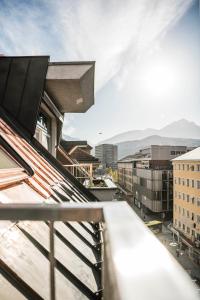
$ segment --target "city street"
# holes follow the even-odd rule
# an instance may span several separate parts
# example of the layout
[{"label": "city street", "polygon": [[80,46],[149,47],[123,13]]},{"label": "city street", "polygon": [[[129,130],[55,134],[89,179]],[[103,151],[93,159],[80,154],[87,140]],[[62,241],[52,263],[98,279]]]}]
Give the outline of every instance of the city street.
[{"label": "city street", "polygon": [[[198,265],[190,259],[188,255],[187,250],[182,250],[177,254],[177,249],[179,248],[178,243],[174,243],[173,236],[171,232],[167,227],[167,226],[169,222],[165,222],[167,223],[162,225],[162,233],[160,233],[155,235],[175,258],[188,273],[194,281],[198,286],[199,292],[199,296],[200,294],[200,266]],[[146,215],[137,207],[135,205],[131,207],[141,219],[146,222],[147,221],[155,220],[155,216]]]}]

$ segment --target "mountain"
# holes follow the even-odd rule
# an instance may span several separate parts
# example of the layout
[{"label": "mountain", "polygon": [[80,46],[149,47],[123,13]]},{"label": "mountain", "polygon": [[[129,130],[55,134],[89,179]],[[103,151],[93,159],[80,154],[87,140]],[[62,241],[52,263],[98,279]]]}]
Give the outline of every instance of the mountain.
[{"label": "mountain", "polygon": [[199,126],[193,122],[191,122],[185,119],[181,119],[166,126],[160,129],[146,128],[148,129],[140,130],[135,130],[124,132],[101,142],[98,144],[106,143],[110,143],[115,144],[127,141],[132,141],[147,138],[145,137],[156,135],[164,137],[188,138],[191,139],[200,139],[200,126]]},{"label": "mountain", "polygon": [[142,148],[147,147],[151,145],[173,145],[182,146],[180,145],[191,147],[196,147],[200,146],[200,138],[198,139],[177,138],[169,137],[164,137],[156,135],[153,135],[146,138],[138,140],[128,141],[117,143],[118,147],[118,159],[120,159],[126,156],[133,154],[138,151]]},{"label": "mountain", "polygon": [[80,139],[81,138],[72,137],[68,135],[64,134],[62,134],[62,139],[66,140],[67,141],[79,141]]}]

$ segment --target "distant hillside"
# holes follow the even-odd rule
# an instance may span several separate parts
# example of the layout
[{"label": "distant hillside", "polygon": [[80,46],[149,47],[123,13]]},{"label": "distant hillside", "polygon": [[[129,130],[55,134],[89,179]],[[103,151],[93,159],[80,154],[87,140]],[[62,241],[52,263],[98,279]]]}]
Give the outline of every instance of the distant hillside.
[{"label": "distant hillside", "polygon": [[182,146],[196,147],[200,146],[200,138],[198,139],[188,139],[182,138],[164,137],[156,135],[154,135],[143,139],[130,141],[120,142],[122,143],[117,143],[118,147],[118,159],[120,159],[128,155],[134,154],[135,152],[140,150],[142,148],[147,147],[151,145],[173,145]]},{"label": "distant hillside", "polygon": [[66,140],[67,141],[79,141],[80,139],[81,138],[72,137],[68,135],[64,134],[62,134],[62,139]]},{"label": "distant hillside", "polygon": [[101,142],[98,144],[107,143],[111,143],[115,144],[127,141],[133,141],[146,138],[146,137],[155,135],[165,137],[181,138],[194,139],[200,139],[200,126],[199,126],[193,122],[183,119],[181,119],[166,126],[160,129],[159,130],[150,128],[142,130],[134,130],[122,133]]}]

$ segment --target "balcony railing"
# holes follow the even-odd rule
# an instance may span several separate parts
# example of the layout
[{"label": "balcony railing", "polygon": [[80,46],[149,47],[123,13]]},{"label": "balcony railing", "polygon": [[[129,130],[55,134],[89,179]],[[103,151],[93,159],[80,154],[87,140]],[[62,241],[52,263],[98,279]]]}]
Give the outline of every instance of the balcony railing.
[{"label": "balcony railing", "polygon": [[64,165],[64,166],[68,171],[82,183],[87,179],[92,180],[93,178],[93,164],[91,163],[86,164],[82,164],[76,163],[78,164]]},{"label": "balcony railing", "polygon": [[73,204],[69,203],[63,204],[0,204],[0,220],[8,220],[17,221],[21,220],[46,221],[50,222],[50,278],[51,300],[55,299],[55,269],[54,246],[54,221],[76,221],[101,222],[103,229],[104,253],[104,258],[102,274],[104,291],[103,292],[103,299],[116,300],[130,300],[134,299],[139,300],[178,300],[195,300],[199,299],[196,289],[188,275],[169,253],[125,202],[120,202],[104,203],[95,203]]}]

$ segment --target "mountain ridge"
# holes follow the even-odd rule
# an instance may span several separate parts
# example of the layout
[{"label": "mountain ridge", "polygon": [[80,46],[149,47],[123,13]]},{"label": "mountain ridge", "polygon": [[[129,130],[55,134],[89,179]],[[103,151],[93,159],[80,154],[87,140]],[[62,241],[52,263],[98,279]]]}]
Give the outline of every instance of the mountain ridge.
[{"label": "mountain ridge", "polygon": [[164,137],[188,138],[199,139],[200,139],[200,126],[195,123],[196,122],[189,121],[185,119],[181,119],[168,124],[160,129],[149,128],[140,130],[139,129],[135,130],[130,130],[116,135],[108,139],[102,141],[97,144],[101,144],[106,143],[116,144],[122,142],[136,140],[142,139],[148,137],[148,136],[157,135]]},{"label": "mountain ridge", "polygon": [[144,139],[136,140],[125,141],[120,143],[117,143],[118,147],[118,159],[120,159],[126,156],[131,155],[143,148],[148,147],[151,145],[169,145],[180,146],[195,147],[199,147],[200,145],[200,139],[177,138],[169,137],[164,137],[157,135],[153,135],[145,138]]}]

